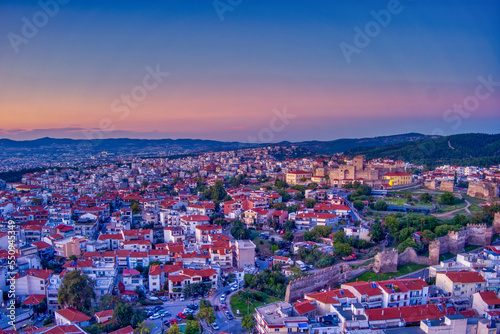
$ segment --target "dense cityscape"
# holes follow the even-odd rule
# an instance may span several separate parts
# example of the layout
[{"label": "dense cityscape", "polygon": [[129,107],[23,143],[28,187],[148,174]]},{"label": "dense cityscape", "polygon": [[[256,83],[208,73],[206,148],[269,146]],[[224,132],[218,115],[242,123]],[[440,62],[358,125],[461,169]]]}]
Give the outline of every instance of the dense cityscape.
[{"label": "dense cityscape", "polygon": [[209,0],[1,0],[0,11],[0,334],[500,334],[500,0]]},{"label": "dense cityscape", "polygon": [[[257,148],[212,152],[177,158],[121,158],[113,162],[99,162],[91,167],[49,169],[22,174],[17,182],[0,181],[0,221],[3,227],[0,233],[2,290],[9,291],[10,281],[15,288],[16,323],[12,323],[7,311],[2,313],[1,326],[3,331],[50,332],[68,326],[83,333],[132,333],[138,330],[152,333],[241,332],[291,332],[328,333],[400,332],[402,327],[416,333],[430,333],[437,325],[440,331],[495,333],[500,312],[499,288],[500,242],[499,166],[484,167],[443,165],[432,169],[400,160],[382,159],[367,160],[361,156],[350,157],[339,154],[320,158],[316,156],[281,160],[275,157],[278,151],[293,155],[294,147],[271,146]],[[18,243],[12,253],[9,241],[12,234]],[[10,299],[5,291],[3,306],[8,307]],[[16,266],[8,261],[14,252]]]}]

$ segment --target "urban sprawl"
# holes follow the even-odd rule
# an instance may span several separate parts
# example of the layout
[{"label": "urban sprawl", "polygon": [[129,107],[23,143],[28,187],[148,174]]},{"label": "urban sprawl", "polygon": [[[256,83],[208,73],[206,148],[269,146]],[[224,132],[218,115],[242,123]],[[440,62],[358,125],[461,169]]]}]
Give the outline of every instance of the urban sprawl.
[{"label": "urban sprawl", "polygon": [[[140,158],[129,155],[107,159],[105,155],[79,166],[68,164],[20,175],[18,180],[0,180],[0,286],[3,292],[0,313],[0,333],[95,334],[297,333],[325,334],[358,333],[494,334],[500,332],[500,213],[499,195],[500,167],[442,166],[436,168],[380,158],[368,161],[363,157],[331,156],[292,158],[295,147],[271,146],[161,158]],[[36,166],[26,158],[19,158],[19,169]],[[13,158],[1,171],[14,171],[17,158]]]}]

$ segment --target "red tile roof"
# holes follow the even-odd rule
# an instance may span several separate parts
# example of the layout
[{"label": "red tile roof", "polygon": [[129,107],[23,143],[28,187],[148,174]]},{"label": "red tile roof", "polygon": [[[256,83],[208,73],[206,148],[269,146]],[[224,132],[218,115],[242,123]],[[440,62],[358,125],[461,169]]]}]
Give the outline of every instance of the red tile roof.
[{"label": "red tile roof", "polygon": [[408,323],[418,322],[422,320],[431,319],[429,320],[441,318],[446,315],[444,308],[440,309],[437,304],[429,304],[425,305],[420,305],[397,307],[374,309],[366,309],[365,312],[367,316],[369,321],[378,320],[403,319]]},{"label": "red tile roof", "polygon": [[344,289],[336,289],[332,290],[323,292],[319,292],[307,295],[307,297],[314,299],[322,303],[329,304],[337,304],[339,303],[339,299],[344,298],[355,298],[355,297],[351,291]]},{"label": "red tile roof", "polygon": [[317,309],[316,308],[310,301],[302,301],[304,302],[296,303],[294,304],[294,308],[298,314],[299,313],[301,315],[308,313]]},{"label": "red tile roof", "polygon": [[488,291],[484,292],[479,292],[479,295],[484,302],[489,306],[500,305],[500,299],[494,291]]},{"label": "red tile roof", "polygon": [[25,299],[22,303],[24,305],[37,305],[42,302],[45,297],[45,295],[30,295],[29,297]]},{"label": "red tile roof", "polygon": [[457,272],[448,272],[444,274],[454,283],[481,283],[485,282],[485,280],[478,272],[472,271],[461,271]]},{"label": "red tile roof", "polygon": [[350,286],[357,290],[361,295],[372,296],[382,295],[382,291],[375,283],[372,287],[372,283],[368,282],[353,282],[351,283],[345,283],[341,285],[344,286]]},{"label": "red tile roof", "polygon": [[131,334],[135,331],[133,329],[130,325],[126,327],[125,327],[109,333],[110,334]]},{"label": "red tile roof", "polygon": [[63,309],[60,309],[55,311],[56,314],[58,314],[66,319],[71,322],[82,322],[90,320],[91,318],[83,313],[71,307]]},{"label": "red tile roof", "polygon": [[95,313],[95,316],[99,318],[110,317],[113,315],[113,310],[103,310],[105,311],[100,311]]}]

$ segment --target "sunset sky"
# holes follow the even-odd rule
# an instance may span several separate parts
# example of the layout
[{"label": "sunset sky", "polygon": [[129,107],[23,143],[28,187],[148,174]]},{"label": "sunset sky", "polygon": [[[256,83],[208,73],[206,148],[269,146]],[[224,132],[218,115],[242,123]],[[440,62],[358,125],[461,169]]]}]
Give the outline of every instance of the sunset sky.
[{"label": "sunset sky", "polygon": [[[183,1],[60,1],[68,3],[47,7],[50,15],[35,1],[0,1],[0,138],[31,139],[47,136],[59,138],[86,138],[86,133],[99,131],[107,137],[154,138],[191,138],[244,141],[271,126],[277,110],[294,116],[272,133],[271,141],[329,140],[348,137],[366,137],[413,132],[447,135],[468,132],[499,133],[500,126],[500,1],[399,1],[291,1],[258,0]],[[366,25],[380,29],[370,32],[369,43],[359,46],[348,62],[340,46],[348,44],[355,48],[356,26],[364,32]],[[373,14],[382,11],[391,14],[385,27],[376,22]],[[145,95],[127,105],[122,96],[133,93]],[[167,73],[156,81],[148,74],[157,68]],[[469,103],[469,110],[452,111],[454,104]],[[494,82],[487,87],[483,84],[489,80]]]}]

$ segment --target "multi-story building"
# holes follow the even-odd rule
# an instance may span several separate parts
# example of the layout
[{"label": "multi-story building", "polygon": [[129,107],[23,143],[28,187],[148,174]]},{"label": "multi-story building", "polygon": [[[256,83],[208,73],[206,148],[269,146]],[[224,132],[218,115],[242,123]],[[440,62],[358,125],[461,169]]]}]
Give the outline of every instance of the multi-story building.
[{"label": "multi-story building", "polygon": [[455,272],[437,273],[436,278],[436,286],[442,289],[446,292],[451,294],[452,297],[461,297],[472,298],[472,295],[477,292],[481,292],[485,291],[486,287],[486,282],[484,278],[477,272],[473,271],[458,271],[460,272]]},{"label": "multi-story building", "polygon": [[62,283],[62,279],[60,275],[58,274],[51,274],[49,280],[49,284],[47,287],[47,303],[48,313],[51,314],[56,311],[59,307],[58,298],[58,292],[60,287]]},{"label": "multi-story building", "polygon": [[377,282],[378,287],[382,290],[382,307],[395,307],[415,305],[426,305],[428,298],[428,291],[429,289],[427,283],[421,279],[401,279],[397,280],[390,280]]},{"label": "multi-story building", "polygon": [[180,223],[186,235],[191,236],[195,236],[195,230],[196,226],[205,225],[209,225],[210,223],[210,219],[208,216],[204,215],[188,215],[180,218]]},{"label": "multi-story building", "polygon": [[73,255],[78,257],[86,251],[86,238],[79,236],[75,237],[72,237],[59,240],[54,240],[53,243],[54,251],[55,255],[61,257],[68,258]]},{"label": "multi-story building", "polygon": [[255,312],[254,317],[256,321],[256,329],[259,334],[279,333],[287,334],[290,333],[308,333],[310,329],[308,325],[309,321],[307,317],[303,316],[292,316],[293,308],[292,304],[280,301],[275,303],[255,308]]},{"label": "multi-story building", "polygon": [[176,264],[172,265],[151,265],[149,271],[149,291],[153,292],[161,290],[165,287],[166,280],[170,273],[177,272],[182,269],[182,264]]},{"label": "multi-story building", "polygon": [[323,213],[306,212],[304,213],[300,213],[296,214],[295,219],[295,224],[298,230],[302,230],[307,231],[317,226],[331,226],[339,221],[339,216],[333,214]]},{"label": "multi-story building", "polygon": [[382,180],[386,182],[391,186],[395,186],[409,184],[412,182],[412,175],[408,173],[404,172],[389,172],[391,173],[387,173],[382,176]]},{"label": "multi-story building", "polygon": [[203,283],[210,284],[211,288],[213,289],[217,287],[217,283],[218,277],[217,272],[213,269],[203,269],[199,270],[191,269],[182,269],[178,271],[170,274],[169,274],[168,278],[169,294],[172,297],[179,297],[182,293],[186,285],[192,284]]},{"label": "multi-story building", "polygon": [[251,267],[255,265],[255,253],[256,245],[252,241],[248,240],[236,240],[232,243],[235,247],[236,263],[238,268]]},{"label": "multi-story building", "polygon": [[172,243],[184,242],[186,236],[185,235],[183,230],[178,226],[170,226],[164,228],[164,242],[167,243],[174,242]]},{"label": "multi-story building", "polygon": [[49,282],[50,275],[52,274],[52,270],[46,270],[29,269],[24,273],[19,273],[14,276],[15,279],[16,295],[22,296],[33,295],[46,295]]},{"label": "multi-story building", "polygon": [[218,225],[199,225],[201,226],[196,226],[195,230],[195,234],[196,242],[200,244],[207,244],[211,242],[211,236],[215,234],[222,234],[222,226]]},{"label": "multi-story building", "polygon": [[307,171],[303,171],[297,170],[299,171],[294,171],[286,173],[286,183],[290,185],[305,184],[307,181],[307,179],[311,179],[312,175],[312,172]]},{"label": "multi-story building", "polygon": [[345,283],[341,285],[342,289],[352,292],[357,299],[357,301],[363,305],[366,309],[373,308],[378,308],[382,307],[383,301],[383,295],[382,291],[379,287],[376,282],[353,282],[351,283]]},{"label": "multi-story building", "polygon": [[472,307],[479,315],[483,315],[487,312],[494,312],[492,311],[500,312],[500,299],[497,294],[493,291],[487,291],[483,292],[478,292],[473,294],[473,302]]},{"label": "multi-story building", "polygon": [[124,269],[123,272],[123,283],[125,287],[125,289],[130,291],[134,291],[136,287],[138,287],[142,289],[144,289],[144,285],[143,278],[142,274],[138,271],[134,269]]}]

